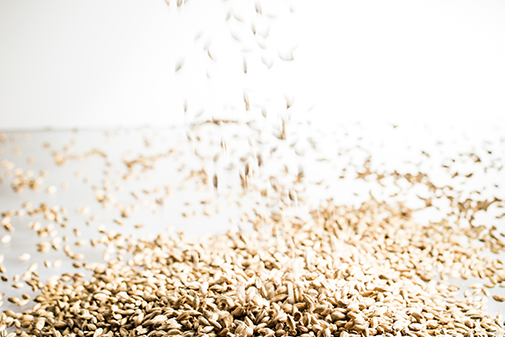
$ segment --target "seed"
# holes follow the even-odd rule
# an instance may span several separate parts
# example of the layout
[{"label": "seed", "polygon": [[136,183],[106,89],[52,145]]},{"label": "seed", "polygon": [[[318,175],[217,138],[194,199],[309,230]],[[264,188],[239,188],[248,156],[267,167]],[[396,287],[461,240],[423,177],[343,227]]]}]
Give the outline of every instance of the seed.
[{"label": "seed", "polygon": [[28,270],[31,272],[32,272],[36,271],[38,267],[38,263],[33,263],[29,266]]},{"label": "seed", "polygon": [[46,189],[46,193],[50,194],[54,194],[57,190],[57,187],[53,185],[51,186],[50,186]]},{"label": "seed", "polygon": [[493,299],[498,302],[505,302],[505,297],[504,297],[497,295],[493,295]]},{"label": "seed", "polygon": [[18,259],[21,261],[25,261],[29,260],[31,256],[29,255],[31,254],[25,253],[24,253],[20,255],[19,254]]}]

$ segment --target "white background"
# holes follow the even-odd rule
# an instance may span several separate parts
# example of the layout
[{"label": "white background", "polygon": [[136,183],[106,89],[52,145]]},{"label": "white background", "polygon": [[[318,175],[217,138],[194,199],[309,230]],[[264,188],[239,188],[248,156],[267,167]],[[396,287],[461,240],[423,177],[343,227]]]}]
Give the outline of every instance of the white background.
[{"label": "white background", "polygon": [[[315,103],[311,116],[318,120],[355,121],[372,119],[426,121],[485,120],[503,118],[505,107],[505,2],[497,0],[463,1],[304,1],[289,3],[295,10],[292,16],[272,19],[271,48],[291,48],[298,43],[294,62],[283,62],[276,56],[276,63],[269,71],[253,53],[248,80],[239,72],[242,60],[232,39],[223,37],[234,29],[232,20],[225,22],[226,9],[237,4],[215,0],[191,0],[180,9],[161,0],[131,1],[94,1],[34,0],[16,1],[0,0],[0,130],[50,127],[54,128],[153,125],[183,122],[182,101],[188,96],[189,110],[205,108],[210,117],[220,113],[227,105],[240,104],[244,86],[280,97],[276,91],[294,95],[297,112],[303,114]],[[222,56],[215,62],[204,59],[202,45],[207,36],[212,36],[213,46]],[[186,63],[180,72],[175,75],[174,64],[185,55]],[[206,33],[195,43],[194,37],[200,30]],[[211,73],[210,80],[204,75],[207,71]],[[279,1],[280,9],[287,1]],[[244,11],[246,19],[252,16]]]}]

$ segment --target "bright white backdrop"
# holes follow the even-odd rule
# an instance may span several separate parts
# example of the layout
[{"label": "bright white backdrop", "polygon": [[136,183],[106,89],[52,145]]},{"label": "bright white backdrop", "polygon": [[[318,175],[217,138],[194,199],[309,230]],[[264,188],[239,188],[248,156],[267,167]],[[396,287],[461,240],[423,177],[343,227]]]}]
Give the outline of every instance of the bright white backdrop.
[{"label": "bright white backdrop", "polygon": [[[153,125],[184,122],[183,99],[188,98],[189,110],[194,112],[203,107],[210,116],[218,115],[227,106],[238,106],[242,102],[244,85],[259,96],[270,95],[273,100],[287,93],[295,97],[294,109],[302,115],[316,102],[310,115],[317,120],[354,121],[373,119],[439,121],[496,119],[505,114],[505,3],[498,0],[414,1],[276,1],[279,8],[289,4],[294,10],[294,14],[273,19],[267,50],[274,48],[287,50],[298,44],[293,62],[282,61],[274,54],[275,62],[269,71],[259,60],[259,53],[247,52],[250,69],[246,77],[241,70],[243,47],[227,35],[232,30],[241,33],[240,22],[225,21],[227,8],[241,4],[214,0],[190,0],[180,9],[173,3],[169,8],[163,0],[129,1],[1,0],[0,8],[0,129],[26,129],[50,126],[54,128]],[[210,38],[215,52],[220,57],[214,62],[204,55],[202,47]],[[173,67],[183,56],[187,61],[176,75]],[[199,40],[193,40],[200,31],[205,32]]]}]

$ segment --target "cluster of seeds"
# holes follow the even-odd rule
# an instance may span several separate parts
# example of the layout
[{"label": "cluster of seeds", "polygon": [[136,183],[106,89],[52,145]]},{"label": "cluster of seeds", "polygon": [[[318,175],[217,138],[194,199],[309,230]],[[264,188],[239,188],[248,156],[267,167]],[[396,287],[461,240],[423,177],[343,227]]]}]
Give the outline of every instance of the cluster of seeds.
[{"label": "cluster of seeds", "polygon": [[[470,272],[479,259],[474,258],[479,251],[465,248],[456,242],[461,233],[443,225],[422,226],[415,222],[406,209],[371,200],[357,208],[328,204],[312,212],[310,221],[280,216],[263,219],[257,231],[249,234],[233,231],[204,240],[186,240],[182,234],[174,236],[160,235],[151,241],[133,240],[119,234],[109,236],[112,243],[125,254],[133,254],[129,260],[116,259],[106,264],[83,263],[83,267],[92,271],[92,278],[85,278],[83,273],[69,273],[51,278],[41,288],[34,307],[21,313],[6,311],[1,315],[4,325],[27,329],[25,335],[51,336],[278,336],[500,336],[505,331],[501,317],[494,318],[485,314],[485,302],[474,298],[463,300],[457,298],[458,287],[436,279],[434,267],[441,262],[446,266],[456,265],[461,273]],[[505,286],[505,266],[497,259],[485,267],[500,286]],[[22,305],[28,298],[9,300]]]},{"label": "cluster of seeds", "polygon": [[[486,313],[489,298],[499,303],[505,299],[494,290],[505,288],[505,266],[499,258],[488,253],[500,254],[503,250],[502,233],[496,227],[473,224],[478,215],[502,208],[504,202],[496,197],[470,199],[458,187],[436,186],[425,172],[400,173],[375,169],[371,158],[366,158],[362,165],[348,165],[342,173],[371,184],[374,177],[382,184],[402,185],[403,192],[425,187],[429,192],[418,196],[424,206],[413,209],[401,201],[385,202],[373,197],[357,206],[336,203],[331,199],[314,199],[304,191],[313,185],[322,187],[321,180],[312,184],[313,172],[300,168],[293,174],[285,165],[273,177],[268,169],[276,161],[249,139],[250,148],[235,152],[233,146],[214,142],[227,155],[231,170],[238,170],[238,194],[228,193],[239,200],[261,198],[256,206],[268,206],[271,212],[264,212],[258,207],[241,215],[241,221],[252,224],[253,231],[231,229],[225,234],[205,238],[187,239],[181,231],[176,234],[159,234],[155,239],[137,238],[99,226],[100,239],[91,239],[91,246],[98,249],[105,244],[106,264],[87,260],[84,255],[73,253],[67,236],[60,237],[58,227],[67,228],[68,210],[64,207],[26,202],[21,209],[5,211],[2,215],[5,229],[13,232],[12,217],[40,215],[49,224],[31,220],[27,225],[43,240],[37,247],[41,253],[62,250],[80,272],[57,274],[43,282],[37,272],[38,263],[32,263],[21,277],[16,275],[12,287],[20,289],[27,284],[35,293],[7,297],[7,301],[21,307],[32,306],[20,313],[9,310],[2,312],[0,334],[44,336],[243,336],[461,336],[501,336],[505,330],[501,314],[494,317]],[[185,145],[160,155],[140,156],[120,163],[131,176],[126,178],[121,170],[117,171],[120,179],[125,181],[156,170],[157,163],[170,155],[170,159],[184,161]],[[181,186],[193,181],[198,189],[209,187],[223,193],[228,190],[213,173],[204,168],[190,171]],[[215,152],[198,150],[210,142],[202,126],[213,124],[192,125],[194,157],[201,161],[217,162]],[[440,221],[425,223],[415,220],[416,212],[437,207],[442,199],[448,204],[447,216]],[[453,278],[482,280],[465,288],[454,285]],[[272,135],[279,143],[274,148],[290,147],[292,136],[288,131],[284,140]],[[168,193],[169,187],[164,187],[140,191],[145,196]],[[90,212],[90,207],[80,205],[75,212],[86,217]],[[305,210],[301,207],[309,201],[317,201],[318,206]],[[114,183],[105,181],[101,192],[108,193]],[[51,268],[62,262],[45,260],[44,265]],[[87,222],[88,227],[100,217],[92,215]],[[81,237],[81,231],[75,226],[73,232],[77,239]],[[129,208],[116,207],[118,212],[126,215]],[[212,205],[214,200],[204,199],[199,204]],[[115,220],[119,223],[128,222],[128,215]],[[30,260],[30,254],[21,254],[19,260]],[[86,245],[86,240],[78,239],[76,246]],[[138,199],[136,192],[122,191]],[[243,153],[252,151],[254,155],[245,158]],[[314,150],[321,145],[313,141]],[[272,148],[273,142],[263,144]],[[140,171],[133,170],[139,163]]]}]

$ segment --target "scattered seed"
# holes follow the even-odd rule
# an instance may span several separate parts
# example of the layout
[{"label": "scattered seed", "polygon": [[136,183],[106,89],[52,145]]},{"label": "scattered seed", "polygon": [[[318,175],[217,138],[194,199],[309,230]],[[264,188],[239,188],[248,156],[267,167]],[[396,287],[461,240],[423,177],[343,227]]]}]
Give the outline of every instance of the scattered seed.
[{"label": "scattered seed", "polygon": [[20,255],[19,254],[18,259],[21,261],[25,261],[29,260],[31,256],[29,255],[31,254],[25,253],[24,253]]}]

